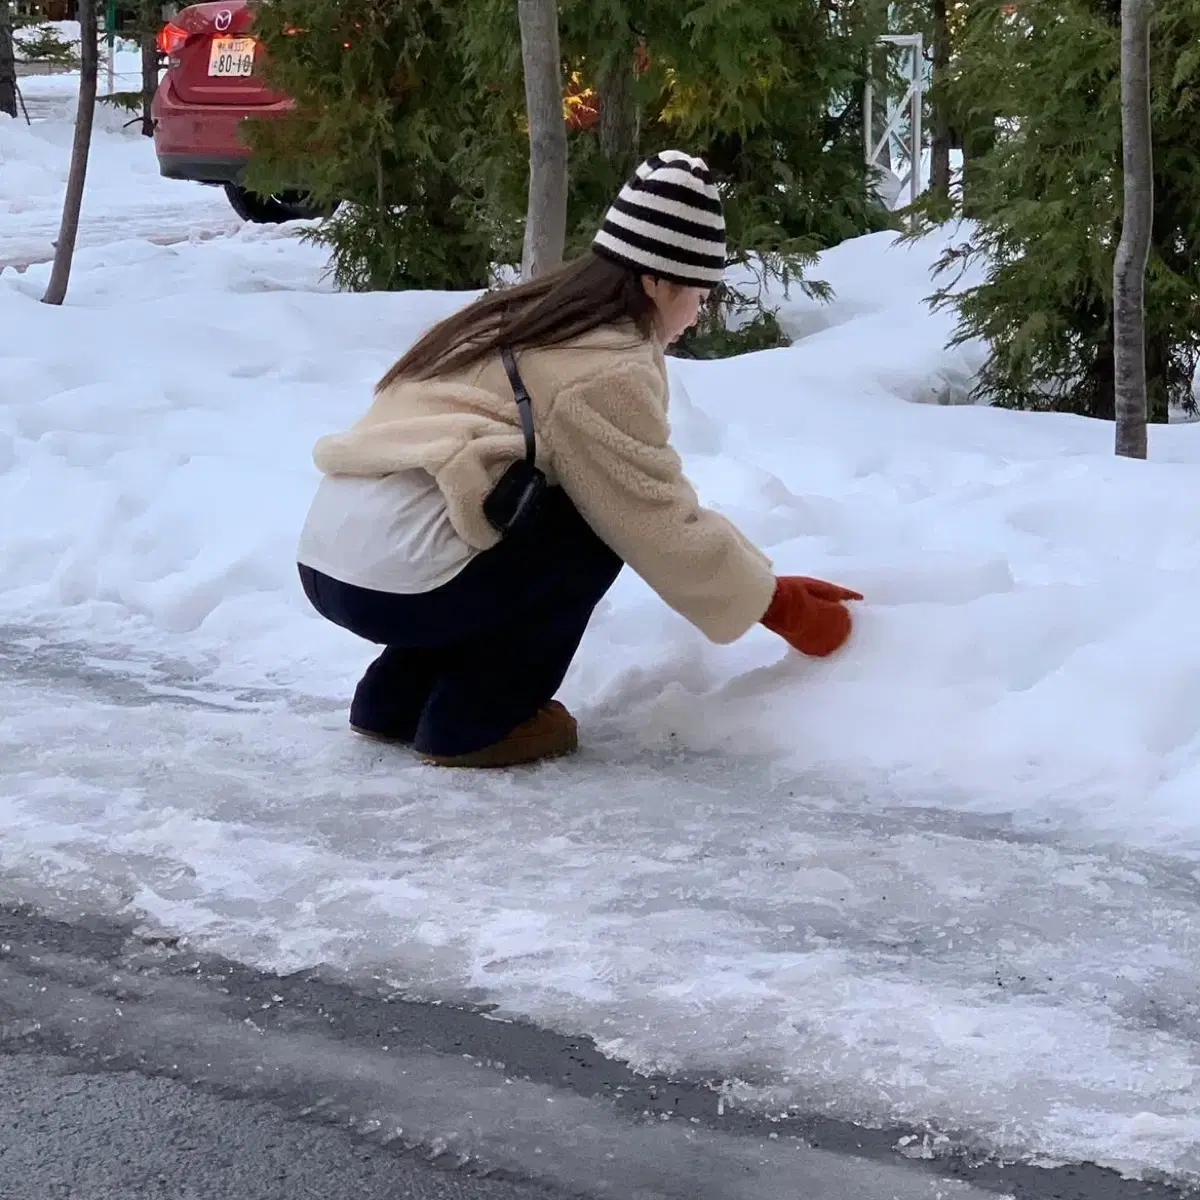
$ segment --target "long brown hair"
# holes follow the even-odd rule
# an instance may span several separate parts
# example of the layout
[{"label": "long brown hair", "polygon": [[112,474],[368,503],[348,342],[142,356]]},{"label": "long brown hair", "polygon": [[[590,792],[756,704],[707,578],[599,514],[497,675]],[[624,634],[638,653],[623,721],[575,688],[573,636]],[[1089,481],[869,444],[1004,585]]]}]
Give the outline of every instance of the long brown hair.
[{"label": "long brown hair", "polygon": [[505,345],[515,349],[555,345],[607,324],[631,320],[642,338],[652,336],[654,308],[637,272],[590,252],[536,279],[489,293],[432,327],[392,366],[376,386],[379,391],[400,378],[423,379],[451,373],[478,362]]}]

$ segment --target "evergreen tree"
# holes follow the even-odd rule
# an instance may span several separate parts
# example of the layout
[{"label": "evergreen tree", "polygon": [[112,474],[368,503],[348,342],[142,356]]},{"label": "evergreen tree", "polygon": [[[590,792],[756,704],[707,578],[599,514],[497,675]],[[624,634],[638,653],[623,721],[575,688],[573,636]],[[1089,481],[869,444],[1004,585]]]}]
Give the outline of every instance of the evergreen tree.
[{"label": "evergreen tree", "polygon": [[[582,250],[636,159],[670,145],[705,157],[724,195],[731,262],[765,270],[769,277],[822,290],[802,277],[817,251],[855,234],[885,227],[890,218],[874,201],[864,160],[861,104],[868,48],[886,26],[886,5],[866,3],[836,7],[825,0],[758,0],[753,4],[730,4],[722,0],[641,0],[559,0],[560,36],[572,86],[599,114],[573,131],[570,149],[571,178],[568,247]],[[489,92],[493,147],[508,145],[521,125],[519,45],[509,0],[472,0],[464,47],[477,80],[508,81]],[[742,347],[779,343],[779,329],[754,295],[725,291],[683,350],[722,352],[732,344],[725,331],[733,309]],[[500,153],[487,166],[487,194],[503,207],[497,226],[519,211],[525,175],[519,156]]]},{"label": "evergreen tree", "polygon": [[[956,305],[960,319],[955,341],[986,338],[992,352],[979,380],[978,397],[1008,407],[1066,411],[1108,419],[1114,418],[1113,262],[1121,225],[1120,0],[994,0],[973,0],[953,83],[956,109],[969,121],[964,134],[993,146],[974,166],[971,217],[965,240],[942,260],[947,269],[977,258],[986,265],[985,283],[954,296],[952,283],[939,291],[939,303]],[[1192,383],[1200,341],[1200,174],[1194,106],[1200,66],[1200,7],[1192,0],[1160,0],[1153,27],[1151,67],[1155,209],[1145,300],[1147,383],[1151,419],[1164,421],[1171,406],[1195,410]]]},{"label": "evergreen tree", "polygon": [[332,246],[337,284],[353,290],[480,287],[488,283],[494,239],[476,175],[479,95],[467,81],[459,49],[461,5],[449,0],[273,0],[256,8],[255,28],[267,51],[266,76],[297,105],[285,118],[247,121],[247,138],[254,152],[246,185],[265,194],[299,187],[309,192],[317,204],[343,207],[310,236]]},{"label": "evergreen tree", "polygon": [[[469,286],[486,283],[489,265],[520,262],[527,200],[529,152],[519,26],[513,0],[274,0],[258,9],[257,27],[266,47],[269,79],[299,102],[295,114],[279,122],[257,122],[249,135],[256,154],[248,182],[263,192],[303,186],[320,202],[350,201],[314,235],[333,245],[338,282],[356,288]],[[672,145],[706,157],[725,196],[730,258],[819,291],[801,275],[817,251],[846,237],[886,226],[891,217],[874,201],[862,151],[861,100],[869,46],[886,26],[885,0],[836,7],[830,0],[757,0],[751,5],[712,0],[559,0],[560,49],[564,64],[564,116],[570,130],[567,253],[583,250],[637,158]],[[773,344],[780,331],[752,294],[718,297],[707,324],[714,348],[722,350],[730,307],[741,308],[742,344]]]}]

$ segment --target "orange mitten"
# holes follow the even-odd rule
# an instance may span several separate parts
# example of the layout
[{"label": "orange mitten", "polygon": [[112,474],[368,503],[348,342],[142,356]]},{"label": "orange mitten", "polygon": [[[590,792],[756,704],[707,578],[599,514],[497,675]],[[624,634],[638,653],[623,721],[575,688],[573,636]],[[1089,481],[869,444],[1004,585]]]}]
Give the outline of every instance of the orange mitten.
[{"label": "orange mitten", "polygon": [[852,620],[844,601],[864,599],[861,594],[835,584],[806,577],[785,576],[777,578],[773,601],[760,623],[790,643],[797,650],[812,657],[825,657],[840,648],[850,636]]}]

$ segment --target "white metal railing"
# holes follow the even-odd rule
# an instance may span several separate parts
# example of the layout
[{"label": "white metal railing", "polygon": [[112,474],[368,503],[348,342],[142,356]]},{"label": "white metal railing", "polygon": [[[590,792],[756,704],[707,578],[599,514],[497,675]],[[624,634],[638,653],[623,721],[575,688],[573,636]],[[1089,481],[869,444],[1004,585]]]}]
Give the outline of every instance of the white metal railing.
[{"label": "white metal railing", "polygon": [[[864,146],[868,167],[881,168],[885,147],[890,155],[893,148],[899,151],[901,163],[892,162],[890,169],[900,178],[898,194],[907,186],[911,202],[915,202],[923,189],[922,164],[924,76],[924,39],[922,33],[910,34],[891,34],[880,37],[877,44],[901,48],[907,89],[899,101],[889,95],[886,101],[884,131],[877,141],[874,136],[874,82],[870,67],[865,84],[863,114]],[[896,167],[903,164],[908,167],[903,175]],[[907,129],[901,128],[907,116]]]}]

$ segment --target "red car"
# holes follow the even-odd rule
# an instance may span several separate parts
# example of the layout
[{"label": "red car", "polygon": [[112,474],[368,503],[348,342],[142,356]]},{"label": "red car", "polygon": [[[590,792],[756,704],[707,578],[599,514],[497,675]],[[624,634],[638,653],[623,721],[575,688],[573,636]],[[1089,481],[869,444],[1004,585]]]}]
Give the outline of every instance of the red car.
[{"label": "red car", "polygon": [[293,101],[268,89],[256,67],[263,51],[251,32],[252,15],[244,0],[196,4],[180,11],[158,34],[159,50],[167,56],[167,69],[153,100],[154,141],[162,176],[223,186],[233,207],[243,219],[261,222],[277,222],[320,215],[299,191],[264,197],[247,190],[239,183],[250,152],[238,136],[238,125],[246,115],[274,115],[290,110]]},{"label": "red car", "polygon": [[[243,219],[259,222],[278,222],[324,215],[299,190],[263,197],[244,188],[240,182],[250,151],[238,136],[238,125],[247,115],[269,116],[285,112],[293,106],[292,100],[269,89],[256,68],[264,52],[252,33],[252,14],[245,0],[196,4],[181,10],[158,34],[158,47],[167,58],[167,69],[153,100],[154,142],[162,176],[223,186],[233,207]],[[599,122],[598,106],[594,93],[573,76],[564,98],[564,118],[570,130],[587,130]],[[639,47],[638,70],[644,70],[644,50]]]}]

